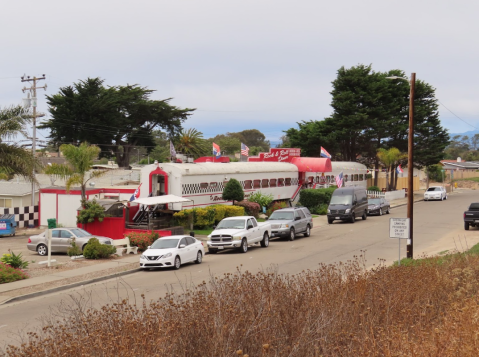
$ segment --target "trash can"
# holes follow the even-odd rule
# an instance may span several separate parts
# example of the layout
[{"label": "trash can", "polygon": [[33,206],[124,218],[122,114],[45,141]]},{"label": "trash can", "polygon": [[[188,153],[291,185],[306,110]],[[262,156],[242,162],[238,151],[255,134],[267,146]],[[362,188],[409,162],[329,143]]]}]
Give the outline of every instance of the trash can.
[{"label": "trash can", "polygon": [[15,230],[17,225],[15,219],[15,215],[13,214],[3,214],[5,215],[0,215],[0,236],[10,235],[11,236],[15,236]]}]

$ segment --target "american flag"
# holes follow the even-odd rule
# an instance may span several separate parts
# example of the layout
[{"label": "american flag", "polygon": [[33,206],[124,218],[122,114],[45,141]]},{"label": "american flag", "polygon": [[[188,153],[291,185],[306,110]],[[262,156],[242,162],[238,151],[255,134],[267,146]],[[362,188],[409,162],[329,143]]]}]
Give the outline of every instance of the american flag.
[{"label": "american flag", "polygon": [[343,181],[343,172],[342,172],[337,176],[336,175],[335,180],[338,188],[342,187]]},{"label": "american flag", "polygon": [[248,153],[249,153],[249,149],[245,144],[241,143],[241,155],[248,156],[249,156]]}]

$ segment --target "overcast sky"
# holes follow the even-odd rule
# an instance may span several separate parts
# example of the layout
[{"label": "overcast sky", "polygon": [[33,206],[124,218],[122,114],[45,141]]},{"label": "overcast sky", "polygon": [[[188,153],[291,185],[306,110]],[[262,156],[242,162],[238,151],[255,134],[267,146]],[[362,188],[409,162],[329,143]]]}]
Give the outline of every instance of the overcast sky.
[{"label": "overcast sky", "polygon": [[[341,65],[347,68],[360,64],[371,64],[375,71],[400,69],[434,86],[439,100],[442,125],[454,133],[479,129],[478,12],[478,1],[369,0],[318,1],[246,0],[103,1],[25,0],[5,2],[2,7],[1,31],[0,106],[21,103],[22,94],[21,75],[47,75],[47,94],[55,94],[59,88],[89,77],[102,77],[107,85],[139,84],[155,90],[152,99],[173,98],[172,105],[198,109],[184,126],[197,128],[208,138],[217,134],[255,128],[261,131],[271,140],[276,141],[288,128],[297,127],[296,122],[304,120],[320,120],[331,114],[331,83]],[[39,111],[47,112],[43,89],[39,94]],[[41,131],[39,138],[48,134]]]}]

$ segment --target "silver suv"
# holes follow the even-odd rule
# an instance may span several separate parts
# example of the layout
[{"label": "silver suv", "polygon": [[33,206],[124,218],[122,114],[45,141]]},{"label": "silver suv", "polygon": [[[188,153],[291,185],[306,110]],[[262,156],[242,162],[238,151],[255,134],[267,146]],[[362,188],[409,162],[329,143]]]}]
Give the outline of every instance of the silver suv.
[{"label": "silver suv", "polygon": [[294,207],[292,208],[285,208],[274,211],[268,219],[268,222],[271,223],[271,237],[287,237],[291,241],[295,240],[296,234],[303,233],[305,237],[310,237],[310,232],[313,226],[312,217],[310,211],[305,207]]}]

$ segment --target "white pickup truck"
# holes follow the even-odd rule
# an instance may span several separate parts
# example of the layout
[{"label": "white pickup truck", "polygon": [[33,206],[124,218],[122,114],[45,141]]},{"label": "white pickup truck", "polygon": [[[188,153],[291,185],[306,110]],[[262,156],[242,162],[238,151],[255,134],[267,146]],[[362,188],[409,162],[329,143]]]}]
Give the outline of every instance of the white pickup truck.
[{"label": "white pickup truck", "polygon": [[271,224],[266,222],[264,223],[258,223],[254,216],[239,216],[226,218],[219,222],[215,229],[208,237],[207,245],[208,247],[208,252],[214,254],[220,250],[237,248],[241,253],[246,253],[249,245],[259,242],[262,247],[269,247],[269,238],[271,235]]}]

